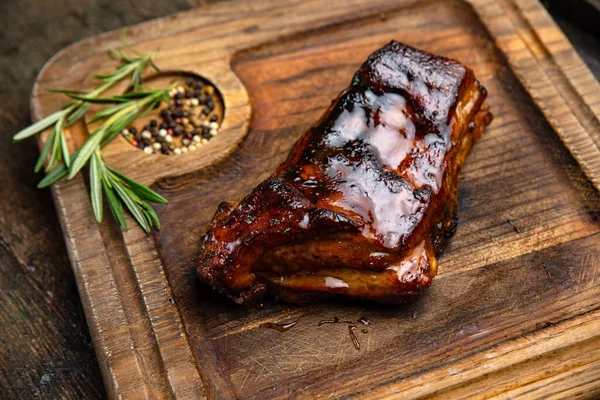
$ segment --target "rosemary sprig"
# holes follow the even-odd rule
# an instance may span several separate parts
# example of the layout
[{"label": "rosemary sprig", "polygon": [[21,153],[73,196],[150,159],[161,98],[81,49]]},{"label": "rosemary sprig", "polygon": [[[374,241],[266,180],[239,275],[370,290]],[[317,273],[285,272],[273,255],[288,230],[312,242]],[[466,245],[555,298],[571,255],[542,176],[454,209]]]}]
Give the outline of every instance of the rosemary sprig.
[{"label": "rosemary sprig", "polygon": [[167,202],[163,197],[150,189],[134,181],[108,166],[100,153],[99,149],[96,149],[91,156],[90,169],[90,194],[95,217],[100,223],[103,212],[102,192],[106,196],[112,212],[116,220],[123,229],[128,229],[123,212],[123,203],[137,222],[148,233],[153,227],[160,228],[160,222],[155,212],[148,202],[166,204]]},{"label": "rosemary sprig", "polygon": [[[38,184],[39,188],[47,187],[64,178],[72,179],[85,165],[89,164],[90,194],[94,215],[97,221],[101,222],[103,215],[103,197],[106,196],[110,208],[117,222],[123,229],[127,229],[123,209],[124,205],[140,226],[148,233],[154,227],[159,228],[160,224],[157,215],[148,202],[166,204],[166,200],[160,195],[108,166],[101,153],[101,148],[113,139],[136,118],[143,116],[159,105],[162,101],[169,102],[169,92],[176,84],[166,89],[153,89],[143,86],[142,79],[143,72],[149,65],[158,71],[158,67],[153,62],[155,54],[142,55],[130,47],[124,33],[123,38],[124,44],[136,56],[130,57],[120,49],[113,50],[111,54],[123,63],[114,73],[105,75],[94,75],[103,82],[90,92],[66,89],[49,89],[53,92],[63,93],[73,99],[60,110],[24,129],[15,135],[13,141],[18,142],[52,127],[51,132],[36,164],[35,171],[39,171],[47,158],[46,175]],[[84,116],[92,104],[110,105],[95,113],[90,123],[102,121],[99,126],[79,149],[69,155],[63,129],[72,124]],[[115,84],[130,76],[133,92],[107,97],[100,97],[102,93]]]},{"label": "rosemary sprig", "polygon": [[[132,49],[136,56],[132,57],[126,55],[118,48],[111,51],[111,55],[121,61],[122,65],[118,67],[116,71],[110,74],[102,75],[95,74],[94,76],[103,82],[90,92],[86,92],[68,89],[48,89],[48,91],[65,94],[73,99],[71,102],[64,104],[61,110],[54,113],[17,133],[13,138],[13,142],[20,142],[41,132],[54,125],[53,130],[47,140],[34,169],[35,172],[39,172],[49,154],[50,157],[44,171],[48,172],[62,161],[69,167],[71,161],[64,133],[64,129],[81,119],[86,113],[91,105],[91,101],[122,80],[131,75],[131,84],[135,92],[140,88],[142,83],[141,79],[143,72],[149,65],[159,71],[153,61],[155,53],[144,55],[139,53]],[[123,40],[126,47],[130,48],[127,40],[125,31],[123,31]]]},{"label": "rosemary sprig", "polygon": [[[176,84],[164,89],[153,89],[145,88],[145,92],[134,93],[103,98],[99,97],[87,97],[86,102],[113,105],[96,113],[93,117],[93,121],[103,120],[102,124],[93,132],[82,146],[71,155],[70,168],[65,163],[53,170],[41,181],[38,187],[46,187],[64,178],[71,179],[89,162],[90,182],[90,197],[96,221],[101,222],[103,214],[103,192],[106,197],[114,217],[123,229],[127,229],[123,211],[123,204],[142,228],[149,233],[153,226],[158,229],[160,225],[157,215],[148,202],[166,204],[166,200],[160,195],[108,166],[102,156],[100,149],[117,135],[135,119],[146,114],[159,105],[161,101],[169,101],[169,92]],[[79,95],[71,94],[70,97],[75,98]]]},{"label": "rosemary sprig", "polygon": [[69,170],[68,179],[73,178],[88,161],[93,153],[99,148],[110,141],[132,122],[135,118],[144,116],[159,104],[162,100],[169,101],[169,91],[173,86],[166,89],[149,90],[142,93],[137,93],[133,96],[122,95],[105,98],[96,97],[96,98],[87,97],[87,101],[93,103],[107,103],[116,104],[95,114],[93,121],[105,119],[101,126],[93,132],[80,149]]}]

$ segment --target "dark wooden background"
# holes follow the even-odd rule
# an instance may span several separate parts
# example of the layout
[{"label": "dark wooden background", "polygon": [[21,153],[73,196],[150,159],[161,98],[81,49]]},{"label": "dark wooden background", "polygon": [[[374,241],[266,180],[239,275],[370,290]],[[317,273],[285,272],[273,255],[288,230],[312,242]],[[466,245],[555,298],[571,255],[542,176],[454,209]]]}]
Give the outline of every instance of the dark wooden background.
[{"label": "dark wooden background", "polygon": [[[0,398],[62,398],[93,399],[105,397],[103,385],[50,194],[47,190],[36,190],[39,177],[32,172],[38,153],[33,141],[16,146],[11,144],[11,137],[15,132],[29,124],[29,96],[35,77],[45,62],[60,49],[82,38],[219,0],[0,0],[0,297]],[[543,1],[596,75],[600,79],[600,45],[596,9],[600,10],[600,0],[549,0]]]}]

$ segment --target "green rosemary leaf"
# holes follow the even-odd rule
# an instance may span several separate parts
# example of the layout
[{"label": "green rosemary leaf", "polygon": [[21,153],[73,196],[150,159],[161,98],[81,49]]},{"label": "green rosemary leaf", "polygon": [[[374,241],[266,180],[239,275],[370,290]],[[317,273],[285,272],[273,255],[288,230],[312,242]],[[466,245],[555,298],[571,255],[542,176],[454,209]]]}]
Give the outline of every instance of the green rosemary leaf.
[{"label": "green rosemary leaf", "polygon": [[116,49],[111,49],[109,52],[114,58],[122,60],[123,62],[130,63],[134,62],[134,59],[131,58],[125,55],[120,48],[114,48]]},{"label": "green rosemary leaf", "polygon": [[154,57],[156,54],[155,52],[151,54],[149,58],[149,62],[152,67],[152,68],[156,70],[156,72],[161,72],[161,71],[157,65],[156,65],[154,61]]},{"label": "green rosemary leaf", "polygon": [[121,204],[117,198],[112,186],[106,177],[103,177],[102,181],[102,185],[108,201],[112,213],[115,218],[122,229],[127,230],[127,226],[125,218],[123,213],[123,209]]},{"label": "green rosemary leaf", "polygon": [[100,163],[97,153],[95,153],[91,156],[90,165],[90,195],[92,206],[96,220],[101,223],[103,212],[101,180],[102,179],[100,169],[98,164]]},{"label": "green rosemary leaf", "polygon": [[148,106],[139,116],[141,118],[145,117],[148,114],[154,109],[159,106],[161,102],[161,97],[154,99]]},{"label": "green rosemary leaf", "polygon": [[130,115],[126,115],[116,121],[112,124],[110,126],[108,130],[108,134],[104,137],[100,145],[102,147],[112,140],[116,136],[124,129],[131,124],[131,123],[137,116],[135,113]]},{"label": "green rosemary leaf", "polygon": [[79,150],[78,155],[73,162],[69,172],[68,179],[72,179],[81,169],[87,162],[92,154],[97,148],[104,136],[105,130],[101,127],[90,136]]},{"label": "green rosemary leaf", "polygon": [[150,217],[152,221],[149,225],[153,225],[157,228],[155,229],[160,229],[161,224],[159,219],[154,209],[146,203],[144,203],[145,213]]},{"label": "green rosemary leaf", "polygon": [[128,75],[133,72],[133,71],[137,66],[139,61],[135,60],[131,60],[131,62],[124,62],[124,64],[117,68],[113,74],[109,75],[104,78],[105,83],[114,83],[119,81],[123,79]]},{"label": "green rosemary leaf", "polygon": [[127,101],[131,99],[136,99],[146,97],[150,95],[155,94],[155,91],[139,91],[135,92],[128,92],[120,95],[114,96],[113,97],[113,98],[125,101]]},{"label": "green rosemary leaf", "polygon": [[107,136],[106,136],[100,144],[100,147],[103,147],[115,138],[121,132],[119,131],[113,131]]},{"label": "green rosemary leaf", "polygon": [[167,104],[169,104],[170,98],[169,92],[168,90],[164,90],[162,94],[162,100]]},{"label": "green rosemary leaf", "polygon": [[67,168],[70,168],[70,156],[63,127],[61,126],[59,127],[60,131],[60,138],[61,148],[62,158]]},{"label": "green rosemary leaf", "polygon": [[85,103],[72,113],[71,113],[67,119],[67,126],[71,125],[83,117],[91,105],[92,104],[86,103]]},{"label": "green rosemary leaf", "polygon": [[146,222],[148,225],[151,230],[154,226],[153,221],[146,211],[146,210],[142,208],[142,213]]},{"label": "green rosemary leaf", "polygon": [[139,205],[146,220],[150,229],[154,226],[160,229],[160,222],[158,219],[158,217],[153,209],[147,202],[143,200],[137,195],[130,188],[123,186],[124,189],[134,202],[135,202]]},{"label": "green rosemary leaf", "polygon": [[92,123],[109,116],[129,106],[130,106],[130,104],[126,102],[122,102],[100,111],[95,114],[94,117],[90,123]]},{"label": "green rosemary leaf", "polygon": [[109,175],[109,180],[110,178],[114,189],[134,218],[143,229],[148,233],[150,232],[150,227],[147,222],[139,205],[133,199],[124,187],[123,185]]},{"label": "green rosemary leaf", "polygon": [[[37,188],[43,188],[47,187],[60,180],[67,176],[69,171],[66,167],[64,163],[51,171],[38,183]],[[71,154],[70,161],[72,165],[80,150],[79,149]]]},{"label": "green rosemary leaf", "polygon": [[41,189],[49,186],[53,184],[67,176],[69,170],[68,170],[64,164],[63,164],[54,169],[49,173],[38,183],[37,187]]},{"label": "green rosemary leaf", "polygon": [[112,78],[114,75],[114,73],[108,74],[102,74],[97,73],[93,74],[94,78],[101,80],[104,80]]},{"label": "green rosemary leaf", "polygon": [[124,28],[123,31],[122,36],[122,40],[124,44],[125,47],[135,54],[141,57],[143,57],[143,54],[140,53],[133,48],[130,44],[127,38],[126,32],[126,28]]},{"label": "green rosemary leaf", "polygon": [[32,136],[46,129],[52,125],[58,120],[65,114],[64,110],[53,113],[47,117],[24,129],[19,132],[13,136],[13,142],[19,142]]},{"label": "green rosemary leaf", "polygon": [[127,128],[138,116],[134,113],[132,113],[132,114],[124,118],[123,119],[118,126],[116,124],[115,127],[115,131],[116,133],[120,133],[123,129]]},{"label": "green rosemary leaf", "polygon": [[48,187],[67,176],[68,170],[64,164],[62,164],[50,172],[38,183],[37,188],[44,188]]},{"label": "green rosemary leaf", "polygon": [[141,198],[153,202],[163,204],[167,204],[168,202],[165,198],[161,196],[157,193],[149,188],[135,181],[121,173],[109,167],[107,167],[110,172],[115,175],[120,179],[125,182],[134,193]]},{"label": "green rosemary leaf", "polygon": [[147,62],[146,60],[141,60],[133,72],[131,80],[133,85],[134,91],[138,91],[142,81],[142,76],[143,72],[146,68]]},{"label": "green rosemary leaf", "polygon": [[81,90],[65,89],[51,88],[47,88],[46,90],[47,92],[56,93],[60,93],[70,95],[68,94],[80,95],[84,95],[89,93]]},{"label": "green rosemary leaf", "polygon": [[39,157],[35,166],[34,171],[36,173],[40,171],[44,164],[54,141],[54,135],[55,133],[54,128],[53,130],[47,139],[45,144]]},{"label": "green rosemary leaf", "polygon": [[49,161],[44,171],[50,171],[54,166],[60,159],[61,140],[62,130],[62,118],[55,123],[53,130],[53,140],[51,152],[50,156]]},{"label": "green rosemary leaf", "polygon": [[70,97],[77,100],[81,100],[89,103],[102,104],[110,104],[123,102],[126,100],[120,100],[113,97],[108,97],[104,98],[100,97],[91,97],[81,96],[73,94],[68,96]]}]

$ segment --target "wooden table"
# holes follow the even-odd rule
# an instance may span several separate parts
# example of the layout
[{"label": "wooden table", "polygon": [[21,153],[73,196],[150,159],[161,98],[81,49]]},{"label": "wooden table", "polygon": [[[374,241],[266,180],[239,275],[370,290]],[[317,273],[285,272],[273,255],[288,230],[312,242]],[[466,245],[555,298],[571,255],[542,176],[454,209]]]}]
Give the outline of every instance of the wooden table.
[{"label": "wooden table", "polygon": [[[0,203],[0,292],[3,296],[0,302],[0,398],[102,398],[106,395],[77,293],[67,254],[49,192],[37,190],[35,186],[39,178],[32,171],[38,153],[32,141],[17,146],[11,145],[11,135],[29,123],[29,96],[34,79],[42,65],[59,49],[84,37],[180,11],[216,0],[132,0],[125,2],[98,0],[7,0],[0,3],[0,98],[0,173],[2,177]],[[596,76],[600,78],[600,44],[591,33],[574,24],[559,0],[545,2]],[[583,1],[569,2],[571,9]],[[587,0],[588,4],[598,4],[597,0]]]}]

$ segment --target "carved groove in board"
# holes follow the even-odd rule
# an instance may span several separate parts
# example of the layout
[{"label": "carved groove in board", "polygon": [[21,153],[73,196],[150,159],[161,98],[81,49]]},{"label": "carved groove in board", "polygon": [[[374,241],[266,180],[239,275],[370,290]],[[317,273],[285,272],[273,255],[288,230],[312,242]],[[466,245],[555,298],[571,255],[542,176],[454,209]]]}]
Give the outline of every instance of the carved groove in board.
[{"label": "carved groove in board", "polygon": [[[447,388],[467,382],[487,374],[492,374],[552,351],[559,351],[567,347],[575,345],[580,342],[600,338],[600,311],[596,310],[589,314],[579,316],[575,319],[560,323],[514,340],[511,346],[500,346],[483,354],[479,353],[472,357],[467,358],[447,367],[448,369],[461,370],[460,374],[449,374],[445,376],[438,376],[436,380],[428,380],[429,375],[425,374],[416,379],[410,379],[400,382],[397,387],[388,388],[370,393],[375,399],[384,394],[390,394],[399,390],[408,398],[414,398],[435,393],[443,388]],[[466,365],[475,366],[466,369]],[[423,379],[428,385],[422,385]]]},{"label": "carved groove in board", "polygon": [[[93,216],[89,211],[91,207],[86,188],[81,176],[77,176],[70,181],[56,183],[52,190],[73,269],[98,359],[101,368],[105,373],[105,381],[107,385],[107,393],[114,398],[121,396],[125,397],[148,392],[138,361],[131,350],[133,343],[128,330],[120,295],[117,289],[109,260],[99,231]],[[96,246],[102,246],[99,252]]]},{"label": "carved groove in board", "polygon": [[[173,392],[178,398],[205,398],[204,390],[201,379],[187,340],[176,306],[172,301],[173,297],[168,282],[164,273],[164,268],[154,246],[153,239],[137,226],[132,218],[128,216],[128,224],[131,228],[123,234],[123,238],[136,279],[129,283],[138,287],[143,297],[146,316],[150,319],[157,344],[157,348],[141,350],[159,352]],[[168,325],[162,322],[169,321]]]},{"label": "carved groove in board", "polygon": [[115,284],[120,297],[132,342],[131,350],[140,364],[144,366],[141,372],[148,387],[149,392],[146,396],[157,399],[167,399],[172,398],[174,394],[167,378],[164,364],[157,349],[157,344],[148,315],[143,306],[143,299],[139,287],[136,283],[134,268],[130,259],[119,227],[105,219],[100,226],[100,230],[112,268]]},{"label": "carved groove in board", "polygon": [[[521,7],[513,0],[505,0],[496,3],[495,7],[502,8],[495,14],[511,20],[511,24],[491,18],[487,19],[488,27],[498,35],[497,43],[509,59],[518,78],[533,98],[573,156],[580,164],[586,175],[600,192],[600,138],[598,117],[592,118],[589,113],[573,110],[574,106],[570,106],[569,101],[578,103],[580,108],[591,110],[586,101],[595,103],[600,97],[600,86],[585,66],[581,69],[587,70],[586,79],[575,82],[564,80],[569,71],[555,61],[549,62],[547,58],[553,58],[552,53],[532,27],[523,12],[515,12]],[[597,89],[595,98],[583,98],[572,92],[575,85],[580,88],[588,84]],[[545,22],[554,29],[550,32],[559,31],[546,13]],[[573,58],[577,59],[579,66],[584,64],[573,51]],[[566,37],[557,35],[557,40],[562,38],[562,43],[566,43]],[[546,11],[538,8],[538,17]],[[475,4],[487,0],[474,0]],[[551,75],[555,76],[555,87]]]}]

